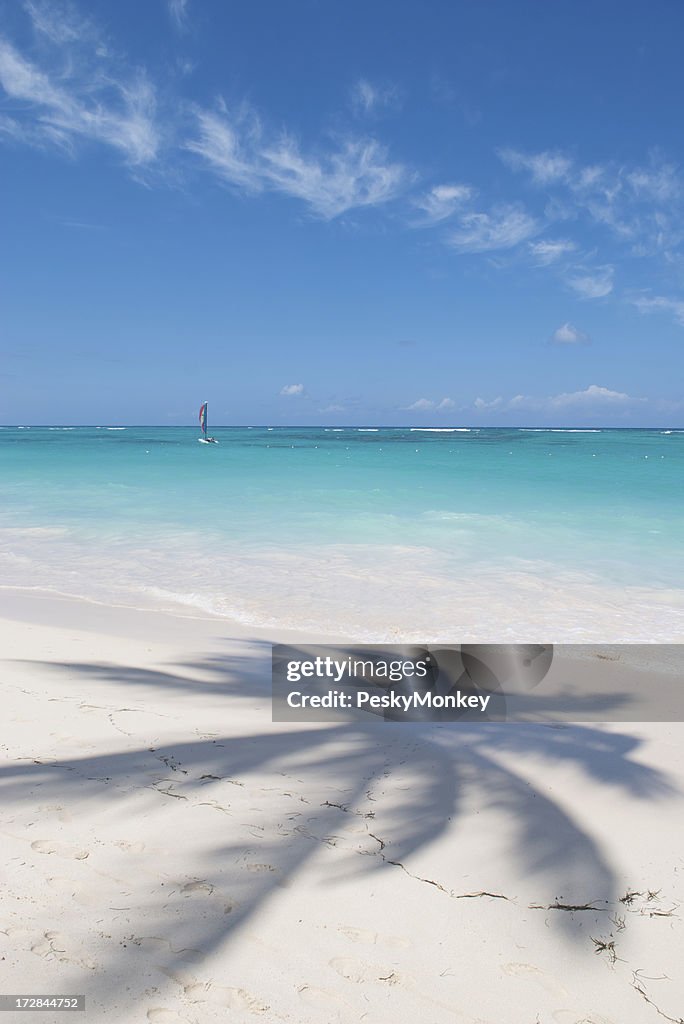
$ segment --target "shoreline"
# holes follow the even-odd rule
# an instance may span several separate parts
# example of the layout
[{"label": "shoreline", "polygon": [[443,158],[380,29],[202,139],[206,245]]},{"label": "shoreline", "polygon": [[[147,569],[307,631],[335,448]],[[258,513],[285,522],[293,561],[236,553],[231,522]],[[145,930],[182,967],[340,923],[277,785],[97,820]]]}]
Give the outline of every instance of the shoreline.
[{"label": "shoreline", "polygon": [[0,567],[6,585],[41,587],[90,600],[202,617],[214,615],[260,635],[299,631],[373,642],[405,640],[447,642],[455,633],[471,642],[652,642],[672,642],[684,633],[684,593],[678,568],[684,558],[681,509],[676,499],[683,453],[678,438],[636,431],[638,439],[577,428],[496,432],[487,440],[474,433],[437,433],[431,428],[374,432],[284,428],[279,432],[236,429],[229,444],[207,454],[182,427],[163,431],[130,428],[120,433],[82,429],[70,433],[26,431],[4,437]]}]

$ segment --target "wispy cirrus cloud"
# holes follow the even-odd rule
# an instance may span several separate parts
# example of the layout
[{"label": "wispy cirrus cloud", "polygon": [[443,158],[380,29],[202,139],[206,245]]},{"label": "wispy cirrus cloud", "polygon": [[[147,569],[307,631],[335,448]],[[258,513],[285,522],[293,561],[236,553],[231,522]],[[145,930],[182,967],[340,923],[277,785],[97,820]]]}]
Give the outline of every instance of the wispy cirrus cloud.
[{"label": "wispy cirrus cloud", "polygon": [[292,397],[302,397],[305,393],[305,389],[303,383],[296,383],[294,384],[289,384],[285,385],[281,388],[279,393],[281,396]]},{"label": "wispy cirrus cloud", "polygon": [[177,30],[182,31],[187,27],[188,9],[188,0],[168,0],[168,10],[172,21]]},{"label": "wispy cirrus cloud", "polygon": [[475,195],[475,189],[469,185],[461,184],[442,184],[433,187],[428,191],[414,200],[414,206],[423,213],[420,220],[415,226],[431,226],[449,218]]},{"label": "wispy cirrus cloud", "polygon": [[533,185],[543,187],[551,197],[548,209],[551,215],[563,210],[563,216],[588,217],[593,224],[607,228],[622,242],[630,244],[637,254],[665,251],[670,247],[678,244],[684,236],[684,183],[677,167],[657,153],[652,153],[648,165],[630,165],[611,162],[584,164],[561,152],[526,153],[513,149],[499,150],[500,159],[513,170],[527,172]]},{"label": "wispy cirrus cloud", "polygon": [[[50,52],[41,65],[22,54],[4,37],[0,36],[0,87],[15,104],[14,116],[3,118],[3,132],[16,141],[38,146],[55,146],[71,152],[79,141],[91,141],[110,146],[121,154],[130,166],[140,167],[153,161],[157,156],[161,143],[161,133],[157,123],[156,92],[143,71],[134,71],[122,76],[107,58],[106,46],[96,47],[93,59],[93,30],[90,24],[65,16],[60,22],[54,9],[34,3],[27,6],[36,32],[45,37]],[[89,56],[85,58],[80,49],[81,39],[87,39]]]},{"label": "wispy cirrus cloud", "polygon": [[535,242],[529,244],[529,251],[537,266],[549,266],[557,262],[563,258],[569,256],[577,251],[577,245],[569,239],[554,239],[552,240],[542,240]]},{"label": "wispy cirrus cloud", "polygon": [[353,109],[357,114],[368,115],[376,114],[386,108],[396,108],[400,105],[401,93],[397,86],[389,83],[374,83],[365,78],[359,78],[351,88],[351,104]]},{"label": "wispy cirrus cloud", "polygon": [[571,289],[583,299],[598,299],[609,295],[613,289],[614,267],[610,264],[590,270],[583,270],[576,268],[571,271],[565,279]]},{"label": "wispy cirrus cloud", "polygon": [[533,154],[526,154],[514,149],[506,148],[499,151],[499,155],[503,162],[514,170],[526,170],[530,172],[533,181],[540,185],[546,185],[567,179],[572,167],[572,161],[562,153],[545,151]]},{"label": "wispy cirrus cloud", "polygon": [[23,5],[30,18],[36,32],[46,37],[51,42],[59,45],[81,41],[92,34],[94,28],[89,21],[77,12],[76,8],[72,5],[67,3],[47,2],[43,0],[25,0]]},{"label": "wispy cirrus cloud", "polygon": [[512,248],[536,233],[540,228],[539,222],[533,217],[519,204],[506,204],[495,207],[490,213],[476,212],[468,212],[461,215],[458,227],[447,239],[449,245],[462,252],[479,253]]},{"label": "wispy cirrus cloud", "polygon": [[674,299],[662,296],[650,296],[642,295],[631,299],[632,304],[642,313],[670,313],[679,325],[684,326],[684,300],[680,299]]},{"label": "wispy cirrus cloud", "polygon": [[303,200],[320,218],[331,219],[353,208],[379,205],[397,197],[409,183],[410,174],[403,165],[390,161],[384,147],[372,138],[345,138],[336,147],[323,152],[304,154],[295,137],[284,132],[274,135],[267,133],[256,113],[246,106],[232,112],[223,103],[218,111],[196,110],[198,134],[185,147],[204,159],[222,181],[249,192],[275,191]]}]

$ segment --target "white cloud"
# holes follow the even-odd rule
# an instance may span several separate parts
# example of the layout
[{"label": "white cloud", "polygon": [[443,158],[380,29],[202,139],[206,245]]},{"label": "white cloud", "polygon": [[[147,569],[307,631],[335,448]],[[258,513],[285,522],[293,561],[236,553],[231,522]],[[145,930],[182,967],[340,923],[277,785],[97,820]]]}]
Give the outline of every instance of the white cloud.
[{"label": "white cloud", "polygon": [[72,5],[53,2],[48,3],[37,0],[25,0],[24,7],[29,15],[35,31],[47,37],[52,43],[59,44],[72,43],[80,40],[91,33],[91,25],[84,19],[79,17]]},{"label": "white cloud", "polygon": [[319,155],[303,155],[295,138],[285,134],[268,139],[257,115],[246,107],[232,114],[224,106],[221,113],[199,110],[197,114],[199,136],[187,144],[187,148],[204,158],[224,181],[250,191],[271,190],[301,199],[320,217],[331,219],[351,209],[384,203],[398,195],[407,184],[409,176],[402,165],[389,162],[384,148],[373,139],[347,139],[335,150]]},{"label": "white cloud", "polygon": [[375,84],[364,78],[359,78],[351,90],[352,105],[357,112],[367,115],[372,114],[383,108],[397,105],[399,101],[399,92],[396,86]]},{"label": "white cloud", "polygon": [[538,230],[538,222],[517,205],[503,205],[495,208],[491,214],[483,213],[466,213],[461,216],[459,229],[454,232],[448,240],[450,245],[462,252],[481,252],[512,248],[532,235]]},{"label": "white cloud", "polygon": [[404,408],[408,411],[414,411],[423,412],[432,410],[440,412],[445,412],[455,408],[455,402],[450,397],[445,397],[438,401],[422,397]]},{"label": "white cloud", "polygon": [[318,410],[321,413],[336,413],[345,411],[345,407],[341,405],[337,404],[332,404]]},{"label": "white cloud", "polygon": [[641,313],[667,312],[671,313],[678,324],[684,326],[684,300],[673,299],[661,296],[640,296],[631,301]]},{"label": "white cloud", "polygon": [[409,411],[427,411],[433,409],[435,405],[434,401],[426,398],[420,398],[405,408]]},{"label": "white cloud", "polygon": [[646,255],[652,252],[667,251],[679,244],[684,236],[684,212],[681,207],[684,190],[678,168],[653,152],[647,166],[621,165],[614,162],[599,164],[579,165],[563,154],[545,152],[525,154],[515,150],[504,150],[499,153],[502,160],[514,170],[527,171],[533,183],[557,189],[547,208],[551,217],[562,211],[561,215],[588,215],[590,221],[608,228],[621,241],[630,243],[636,255]]},{"label": "white cloud", "polygon": [[566,278],[567,283],[577,294],[586,299],[597,299],[607,296],[613,289],[613,283],[614,267],[607,265],[591,271],[576,271]]},{"label": "white cloud", "polygon": [[662,203],[667,203],[682,195],[682,184],[675,166],[666,162],[659,165],[653,165],[651,169],[637,168],[626,174],[626,179],[638,197],[647,197]]},{"label": "white cloud", "polygon": [[554,408],[581,405],[582,406],[589,405],[620,404],[629,403],[641,400],[633,398],[627,394],[611,390],[603,386],[593,384],[582,391],[559,394],[548,400]]},{"label": "white cloud", "polygon": [[504,149],[499,152],[500,159],[514,170],[528,170],[534,182],[540,185],[545,185],[566,179],[572,167],[572,161],[561,153],[548,151],[535,154],[525,154],[519,151],[511,149]]},{"label": "white cloud", "polygon": [[426,194],[414,200],[414,204],[424,215],[420,222],[420,226],[429,226],[444,220],[453,215],[456,211],[460,207],[474,195],[474,189],[464,184],[442,184],[434,187]]},{"label": "white cloud", "polygon": [[111,146],[120,152],[131,166],[140,166],[155,160],[160,146],[160,134],[156,124],[156,99],[154,90],[143,73],[135,74],[127,80],[115,78],[101,68],[91,69],[80,68],[76,57],[67,61],[67,70],[53,76],[22,56],[10,43],[0,37],[0,84],[9,98],[21,105],[13,120],[16,138],[21,130],[23,140],[38,145],[49,144],[71,149],[77,139],[87,139]]},{"label": "white cloud", "polygon": [[0,133],[4,134],[6,137],[18,142],[30,142],[25,130],[16,120],[8,116],[0,115]]},{"label": "white cloud", "polygon": [[206,159],[220,176],[235,185],[253,191],[261,191],[264,186],[253,152],[261,137],[261,125],[255,114],[244,107],[230,119],[209,111],[197,111],[200,134],[198,139],[188,143],[188,148]]},{"label": "white cloud", "polygon": [[499,396],[488,402],[480,397],[475,398],[474,405],[478,411],[484,411],[497,409],[501,407],[503,403],[503,398]]},{"label": "white cloud", "polygon": [[302,396],[305,392],[304,385],[300,382],[295,384],[289,384],[282,387],[279,393],[282,396]]},{"label": "white cloud", "polygon": [[538,266],[547,266],[556,262],[564,256],[568,255],[576,251],[577,247],[575,243],[566,239],[559,239],[555,240],[543,240],[529,244],[529,250],[535,261]]},{"label": "white cloud", "polygon": [[554,331],[550,339],[552,343],[561,346],[588,344],[590,339],[588,335],[567,321]]},{"label": "white cloud", "polygon": [[569,409],[575,409],[587,412],[598,411],[608,408],[614,409],[628,407],[633,404],[644,402],[645,399],[633,397],[627,394],[612,390],[604,386],[593,384],[583,390],[544,397],[537,397],[518,394],[508,402],[507,409],[526,409],[551,412]]},{"label": "white cloud", "polygon": [[168,0],[168,9],[172,20],[177,29],[182,30],[186,27],[188,0]]}]

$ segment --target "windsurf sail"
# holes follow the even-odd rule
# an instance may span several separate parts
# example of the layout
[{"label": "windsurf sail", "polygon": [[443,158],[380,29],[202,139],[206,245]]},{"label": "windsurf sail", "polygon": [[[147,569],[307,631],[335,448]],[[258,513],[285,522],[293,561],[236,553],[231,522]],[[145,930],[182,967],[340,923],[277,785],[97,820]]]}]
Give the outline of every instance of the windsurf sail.
[{"label": "windsurf sail", "polygon": [[204,402],[201,406],[199,412],[199,421],[202,433],[206,439],[207,433],[207,409],[208,403]]}]

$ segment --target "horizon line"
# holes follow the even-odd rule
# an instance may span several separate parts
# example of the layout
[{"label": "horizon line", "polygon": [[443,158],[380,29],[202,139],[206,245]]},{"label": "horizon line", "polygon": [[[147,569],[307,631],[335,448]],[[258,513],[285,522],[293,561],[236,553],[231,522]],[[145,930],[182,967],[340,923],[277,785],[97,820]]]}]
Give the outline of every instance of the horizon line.
[{"label": "horizon line", "polygon": [[[327,423],[290,424],[256,423],[246,424],[213,424],[211,430],[224,429],[330,429],[409,430],[442,431],[510,429],[525,430],[550,430],[569,429],[590,431],[595,430],[669,430],[684,431],[684,425],[676,426],[670,424],[618,426],[614,425],[565,423],[561,424],[491,424],[427,425],[407,423],[403,424]],[[17,424],[5,423],[0,425],[0,429],[102,429],[178,429],[197,430],[195,425],[184,423],[174,424],[164,423],[116,423],[102,424],[80,423],[35,423]]]}]

